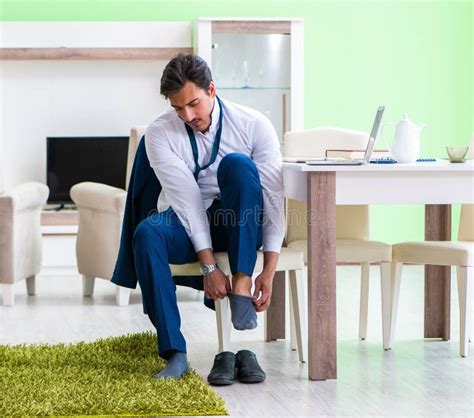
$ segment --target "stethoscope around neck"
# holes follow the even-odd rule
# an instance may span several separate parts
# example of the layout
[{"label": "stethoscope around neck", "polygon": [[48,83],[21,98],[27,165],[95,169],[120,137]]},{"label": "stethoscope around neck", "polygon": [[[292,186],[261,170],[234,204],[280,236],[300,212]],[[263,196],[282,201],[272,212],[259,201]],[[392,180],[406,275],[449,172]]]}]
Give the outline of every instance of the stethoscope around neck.
[{"label": "stethoscope around neck", "polygon": [[208,163],[201,167],[198,161],[198,150],[195,135],[193,129],[189,125],[185,123],[185,127],[191,144],[195,166],[194,177],[196,181],[200,172],[206,169],[214,163],[217,157],[219,149],[222,130],[223,109],[221,100],[217,95],[216,97],[220,111],[219,115],[218,126],[212,149],[211,156]]}]

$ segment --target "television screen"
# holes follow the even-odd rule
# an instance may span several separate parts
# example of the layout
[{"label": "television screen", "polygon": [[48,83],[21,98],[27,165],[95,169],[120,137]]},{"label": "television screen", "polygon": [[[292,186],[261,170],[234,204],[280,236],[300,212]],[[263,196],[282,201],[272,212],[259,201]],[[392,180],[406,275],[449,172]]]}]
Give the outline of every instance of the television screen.
[{"label": "television screen", "polygon": [[48,203],[72,203],[69,192],[71,187],[78,183],[86,181],[101,183],[120,188],[125,189],[128,148],[129,137],[47,137],[47,184],[50,190]]}]

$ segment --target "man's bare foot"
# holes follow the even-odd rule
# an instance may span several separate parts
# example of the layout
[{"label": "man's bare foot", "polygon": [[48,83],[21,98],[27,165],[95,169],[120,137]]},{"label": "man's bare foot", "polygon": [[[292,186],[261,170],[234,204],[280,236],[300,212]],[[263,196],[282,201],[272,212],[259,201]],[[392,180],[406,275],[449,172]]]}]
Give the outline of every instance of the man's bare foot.
[{"label": "man's bare foot", "polygon": [[233,275],[232,280],[232,293],[247,296],[251,296],[251,292],[252,282],[251,277],[244,273],[240,273],[240,272]]}]

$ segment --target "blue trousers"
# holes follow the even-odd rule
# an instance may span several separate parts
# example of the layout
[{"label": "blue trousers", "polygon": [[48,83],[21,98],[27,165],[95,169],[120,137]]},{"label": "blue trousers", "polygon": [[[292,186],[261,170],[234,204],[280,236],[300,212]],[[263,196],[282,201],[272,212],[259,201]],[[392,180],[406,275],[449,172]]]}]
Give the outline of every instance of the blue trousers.
[{"label": "blue trousers", "polygon": [[[186,342],[180,330],[181,322],[176,296],[176,287],[168,264],[184,264],[196,261],[197,257],[194,247],[176,213],[170,208],[163,212],[154,214],[140,222],[133,235],[133,249],[135,261],[135,267],[142,294],[145,310],[157,331],[159,355],[167,360],[175,351],[186,352]],[[243,154],[232,153],[225,156],[220,162],[217,173],[218,184],[220,191],[220,199],[215,199],[207,211],[213,248],[214,252],[227,251],[232,274],[242,272],[252,276],[256,261],[256,253],[262,244],[263,201],[262,188],[257,168],[251,159]]]}]

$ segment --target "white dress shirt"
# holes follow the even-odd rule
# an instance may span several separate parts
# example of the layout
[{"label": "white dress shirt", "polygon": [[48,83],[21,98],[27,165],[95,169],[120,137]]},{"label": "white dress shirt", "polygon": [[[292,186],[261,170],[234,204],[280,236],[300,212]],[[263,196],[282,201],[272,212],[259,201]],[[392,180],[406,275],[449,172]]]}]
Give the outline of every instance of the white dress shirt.
[{"label": "white dress shirt", "polygon": [[[272,124],[265,116],[256,110],[221,99],[224,112],[222,123],[222,132],[219,150],[215,162],[208,168],[200,172],[197,183],[194,177],[195,165],[191,146],[184,121],[180,119],[174,109],[167,110],[148,126],[145,136],[146,151],[151,165],[162,187],[157,204],[158,213],[164,211],[171,206],[183,225],[196,251],[212,247],[209,225],[205,210],[210,207],[214,199],[219,197],[220,193],[217,181],[217,170],[220,162],[225,155],[236,152],[241,153],[251,158],[257,167],[262,185],[264,218],[263,231],[263,251],[280,252],[285,230],[284,211],[284,193],[282,167],[282,157],[280,151],[278,137]],[[198,151],[198,162],[201,167],[209,162],[217,129],[220,111],[218,102],[215,98],[211,119],[211,126],[205,134],[194,130]]]}]

